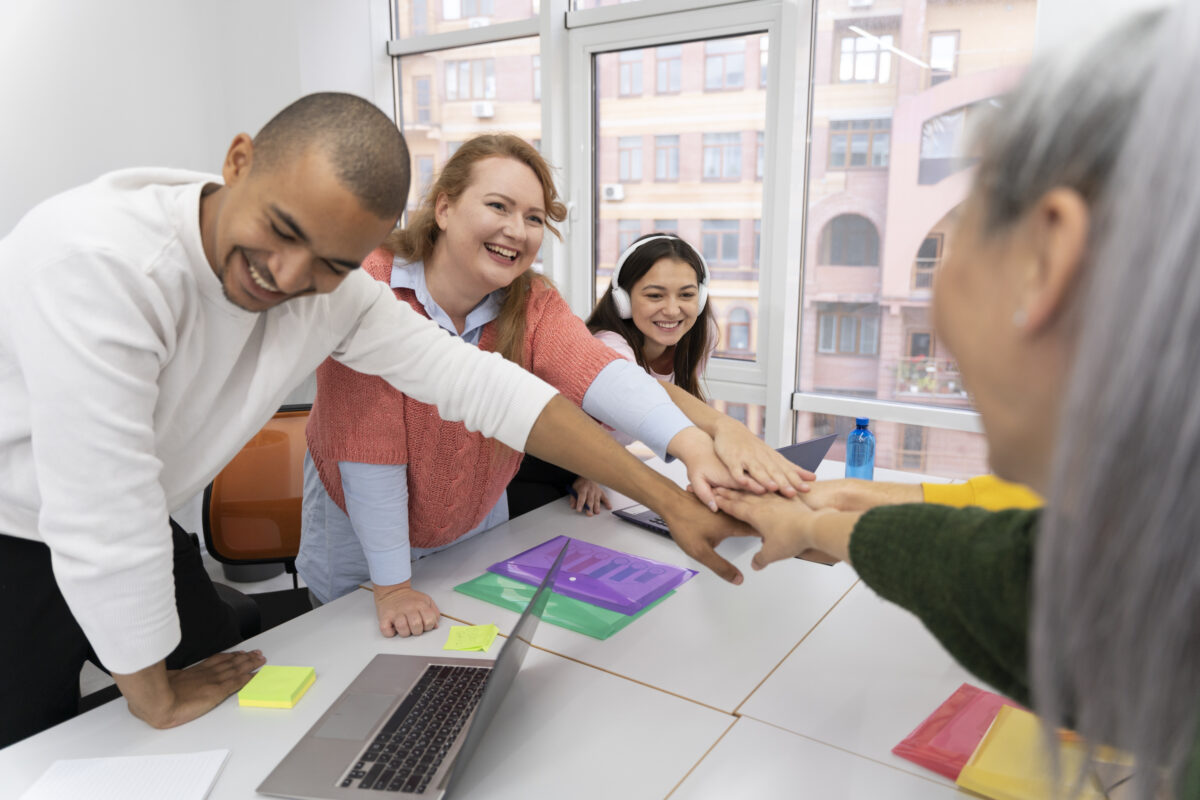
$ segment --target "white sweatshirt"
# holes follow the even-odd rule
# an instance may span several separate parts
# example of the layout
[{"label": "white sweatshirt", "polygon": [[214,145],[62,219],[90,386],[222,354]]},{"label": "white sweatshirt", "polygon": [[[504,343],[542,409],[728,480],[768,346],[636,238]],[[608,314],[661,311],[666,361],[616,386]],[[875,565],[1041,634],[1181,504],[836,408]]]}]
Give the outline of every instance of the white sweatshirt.
[{"label": "white sweatshirt", "polygon": [[334,293],[300,297],[258,314],[229,303],[203,252],[199,227],[200,191],[219,177],[178,171],[141,169],[116,172],[39,204],[0,243],[0,533],[46,542],[62,594],[101,660],[112,671],[130,673],[165,658],[181,638],[174,600],[168,512],[199,492],[275,411],[288,393],[328,355],[359,371],[380,375],[406,394],[437,406],[441,415],[522,450],[535,420],[555,392],[550,386],[511,363],[455,339],[393,297],[387,286],[358,271],[351,273]]}]

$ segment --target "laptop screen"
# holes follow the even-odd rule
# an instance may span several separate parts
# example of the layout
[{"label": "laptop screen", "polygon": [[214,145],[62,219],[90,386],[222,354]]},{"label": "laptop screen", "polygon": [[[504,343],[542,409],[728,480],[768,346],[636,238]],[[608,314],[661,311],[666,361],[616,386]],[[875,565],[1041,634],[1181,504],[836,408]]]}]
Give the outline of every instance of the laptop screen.
[{"label": "laptop screen", "polygon": [[458,766],[468,764],[474,752],[512,685],[528,650],[535,631],[550,598],[553,585],[565,556],[567,547],[565,542],[557,557],[502,648],[487,679],[474,716],[458,754],[445,787],[447,798],[463,771]]}]

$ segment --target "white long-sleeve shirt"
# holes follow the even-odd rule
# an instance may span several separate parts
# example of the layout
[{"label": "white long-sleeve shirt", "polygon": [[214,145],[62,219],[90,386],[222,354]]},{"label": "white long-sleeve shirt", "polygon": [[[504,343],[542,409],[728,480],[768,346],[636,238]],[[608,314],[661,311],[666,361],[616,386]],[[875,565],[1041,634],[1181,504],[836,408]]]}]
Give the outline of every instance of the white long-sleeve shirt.
[{"label": "white long-sleeve shirt", "polygon": [[519,367],[458,341],[395,299],[387,287],[356,271],[334,292],[295,298],[263,313],[247,312],[227,301],[203,251],[198,224],[202,186],[221,182],[219,177],[178,171],[140,169],[113,173],[37,205],[0,244],[0,533],[46,542],[60,589],[91,644],[109,669],[127,674],[155,663],[175,648],[180,636],[174,601],[168,511],[200,491],[274,412],[288,393],[330,355],[358,371],[380,375],[406,394],[438,406],[439,413],[520,450],[554,389]]}]

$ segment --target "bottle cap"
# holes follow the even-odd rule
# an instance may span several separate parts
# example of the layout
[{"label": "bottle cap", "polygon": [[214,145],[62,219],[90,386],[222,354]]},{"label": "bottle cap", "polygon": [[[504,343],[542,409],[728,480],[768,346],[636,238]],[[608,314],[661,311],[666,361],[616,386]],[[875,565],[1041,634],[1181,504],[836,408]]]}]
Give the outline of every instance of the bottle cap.
[{"label": "bottle cap", "polygon": [[869,423],[869,418],[858,417],[856,420],[856,425],[860,427],[866,427]]}]

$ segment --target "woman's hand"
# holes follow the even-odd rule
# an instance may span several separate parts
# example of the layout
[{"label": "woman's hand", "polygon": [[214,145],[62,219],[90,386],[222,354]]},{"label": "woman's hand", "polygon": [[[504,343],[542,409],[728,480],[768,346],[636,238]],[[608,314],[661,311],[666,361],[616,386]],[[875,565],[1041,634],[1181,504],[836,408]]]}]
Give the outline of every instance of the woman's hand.
[{"label": "woman's hand", "polygon": [[849,561],[849,539],[854,526],[861,514],[839,512],[829,509],[814,512],[801,497],[784,497],[777,494],[756,495],[719,488],[715,492],[717,503],[722,511],[749,524],[762,538],[763,546],[752,560],[752,567],[758,570],[776,561],[800,555],[810,550],[817,550],[838,560]]},{"label": "woman's hand", "polygon": [[672,438],[668,445],[668,453],[682,460],[687,468],[689,488],[700,501],[716,513],[717,508],[713,492],[713,486],[739,487],[732,475],[715,452],[713,440],[698,427],[692,426],[681,431]]},{"label": "woman's hand", "polygon": [[731,418],[726,417],[716,424],[713,439],[715,452],[732,475],[734,482],[733,487],[756,493],[778,492],[790,498],[808,490],[808,481],[816,480],[814,474],[793,464],[753,434],[746,426]]},{"label": "woman's hand", "polygon": [[419,635],[437,627],[440,612],[431,597],[412,588],[410,580],[402,583],[386,586],[375,585],[373,589],[380,630],[385,637]]},{"label": "woman's hand", "polygon": [[879,482],[849,478],[845,479],[824,480],[813,483],[805,497],[805,502],[814,509],[830,508],[842,511],[865,511],[878,506],[922,502],[924,498],[922,484],[914,484]]},{"label": "woman's hand", "polygon": [[600,514],[600,507],[611,509],[611,503],[607,495],[599,484],[581,476],[572,483],[572,494],[570,501],[572,509],[590,516]]}]

